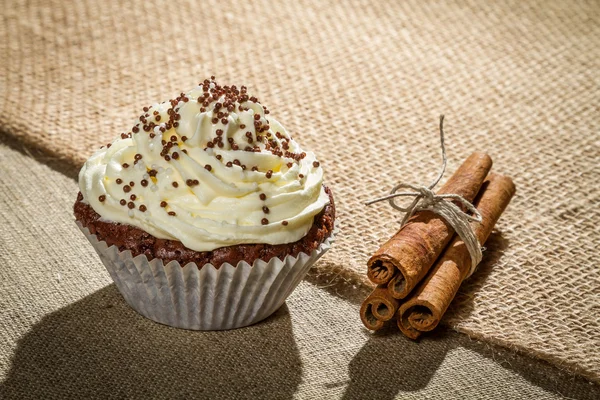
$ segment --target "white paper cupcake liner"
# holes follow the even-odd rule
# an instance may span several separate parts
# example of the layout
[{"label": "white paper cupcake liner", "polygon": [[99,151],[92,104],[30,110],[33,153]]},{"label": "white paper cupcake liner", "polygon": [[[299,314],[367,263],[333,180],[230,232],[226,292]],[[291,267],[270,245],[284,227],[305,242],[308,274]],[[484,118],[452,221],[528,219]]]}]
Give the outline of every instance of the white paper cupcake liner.
[{"label": "white paper cupcake liner", "polygon": [[149,261],[143,254],[133,258],[130,250],[120,252],[116,246],[107,246],[106,242],[99,240],[77,221],[78,226],[94,247],[120,292],[131,307],[144,316],[162,324],[180,328],[196,330],[222,330],[243,327],[259,322],[269,316],[280,307],[306,274],[310,268],[330,247],[335,238],[333,233],[315,250],[311,254],[299,253],[297,257],[289,255],[282,261],[276,257],[267,262],[258,259],[251,265],[243,261],[234,266],[228,263],[223,264],[217,269],[211,264],[206,264],[199,269],[195,263],[189,263],[182,267],[178,261],[172,261],[165,265],[159,258]]}]

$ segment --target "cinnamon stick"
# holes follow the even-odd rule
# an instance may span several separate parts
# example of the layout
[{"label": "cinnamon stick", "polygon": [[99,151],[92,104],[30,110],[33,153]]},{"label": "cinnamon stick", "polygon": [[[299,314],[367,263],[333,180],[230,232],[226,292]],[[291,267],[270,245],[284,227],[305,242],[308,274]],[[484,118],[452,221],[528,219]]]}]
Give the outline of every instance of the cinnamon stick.
[{"label": "cinnamon stick", "polygon": [[400,302],[392,296],[385,285],[379,286],[366,298],[361,307],[360,312],[361,319],[363,323],[368,329],[375,330],[381,329],[384,325],[383,323],[390,320],[395,317]]},{"label": "cinnamon stick", "polygon": [[398,313],[397,318],[397,325],[400,330],[403,334],[409,338],[414,340],[421,336],[422,333],[414,328],[408,321],[406,315]]},{"label": "cinnamon stick", "polygon": [[[368,260],[368,276],[371,281],[377,284],[387,284],[393,296],[399,299],[403,298],[421,281],[450,240],[455,231],[444,219],[429,211],[422,211],[417,213],[389,240]],[[477,194],[492,165],[492,159],[485,153],[476,152],[470,155],[439,191],[438,194],[451,193],[457,194],[472,202]]]},{"label": "cinnamon stick", "polygon": [[[385,323],[382,319],[380,319],[375,316],[373,304],[375,302],[380,303],[383,301],[380,299],[390,296],[388,292],[387,287],[383,286],[378,286],[364,301],[361,306],[360,311],[360,316],[362,321],[364,325],[367,329],[376,331],[384,327]],[[397,304],[396,307],[397,310]]]},{"label": "cinnamon stick", "polygon": [[[463,241],[457,236],[443,254],[427,277],[405,303],[400,307],[397,317],[397,324],[401,330],[412,330],[421,332],[430,331],[436,327],[456,294],[461,284],[468,274],[471,266],[471,259],[468,251]],[[481,244],[485,243],[498,219],[508,205],[516,190],[513,181],[508,177],[491,173],[483,184],[480,193],[474,203],[482,216],[482,223],[475,222],[471,224],[478,239]]]}]

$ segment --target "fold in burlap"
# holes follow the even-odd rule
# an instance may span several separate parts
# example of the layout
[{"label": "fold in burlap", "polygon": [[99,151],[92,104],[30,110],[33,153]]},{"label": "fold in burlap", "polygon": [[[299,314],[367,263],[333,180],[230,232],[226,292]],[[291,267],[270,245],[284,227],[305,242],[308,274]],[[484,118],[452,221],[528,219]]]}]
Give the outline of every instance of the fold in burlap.
[{"label": "fold in burlap", "polygon": [[597,168],[600,152],[600,6],[595,2],[515,1],[486,4],[479,2],[380,1],[282,2],[236,2],[234,7],[220,2],[160,3],[154,0],[136,1],[120,6],[118,1],[33,1],[22,4],[4,0],[0,33],[0,127],[2,133],[44,150],[76,167],[97,147],[131,126],[142,105],[174,96],[214,73],[222,84],[246,84],[304,146],[318,153],[337,198],[342,231],[337,244],[320,265],[324,278],[336,274],[356,281],[364,274],[366,258],[398,228],[400,217],[384,204],[365,208],[362,201],[385,192],[398,181],[429,182],[439,164],[436,127],[438,115],[445,112],[450,172],[473,150],[487,151],[494,157],[496,170],[513,176],[519,193],[502,218],[480,268],[461,291],[444,323],[472,336],[519,349],[577,371],[593,379],[600,380],[599,261],[600,190]]}]

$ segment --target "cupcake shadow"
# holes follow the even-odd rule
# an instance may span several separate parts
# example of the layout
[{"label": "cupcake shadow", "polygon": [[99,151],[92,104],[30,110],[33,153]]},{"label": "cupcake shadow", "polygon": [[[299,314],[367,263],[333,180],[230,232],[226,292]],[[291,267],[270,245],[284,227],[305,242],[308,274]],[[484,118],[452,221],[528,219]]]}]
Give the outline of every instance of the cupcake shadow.
[{"label": "cupcake shadow", "polygon": [[301,380],[302,365],[292,330],[291,321],[286,304],[264,322],[243,329],[215,332],[188,331],[158,324],[141,316],[125,304],[114,283],[73,304],[46,316],[27,333],[19,342],[6,380],[0,385],[0,399],[47,398],[292,398]]}]

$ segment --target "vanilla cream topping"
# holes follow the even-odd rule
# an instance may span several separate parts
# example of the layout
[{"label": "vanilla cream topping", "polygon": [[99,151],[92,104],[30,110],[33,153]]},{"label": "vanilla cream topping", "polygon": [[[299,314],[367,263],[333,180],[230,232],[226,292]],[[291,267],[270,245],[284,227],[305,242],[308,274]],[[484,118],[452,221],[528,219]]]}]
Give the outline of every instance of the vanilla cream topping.
[{"label": "vanilla cream topping", "polygon": [[173,100],[147,107],[130,132],[121,136],[89,158],[79,173],[79,186],[85,200],[104,220],[136,226],[158,238],[178,240],[194,251],[208,251],[225,246],[247,243],[280,244],[294,242],[305,236],[313,223],[314,216],[320,212],[330,200],[323,187],[323,170],[312,152],[302,150],[286,131],[255,98],[248,96],[245,87],[221,87],[212,80],[206,80],[197,87]]}]

